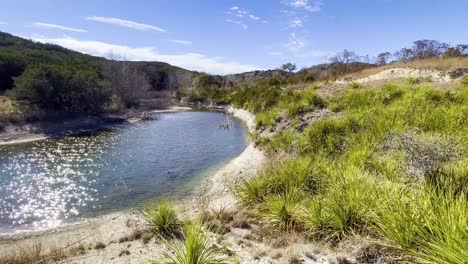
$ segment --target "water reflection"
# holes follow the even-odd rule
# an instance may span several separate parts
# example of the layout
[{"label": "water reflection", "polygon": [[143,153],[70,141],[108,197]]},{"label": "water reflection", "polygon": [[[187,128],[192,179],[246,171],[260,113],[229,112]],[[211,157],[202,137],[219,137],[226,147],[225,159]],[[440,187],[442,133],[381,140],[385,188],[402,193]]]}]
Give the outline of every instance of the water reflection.
[{"label": "water reflection", "polygon": [[246,130],[240,122],[234,122],[234,127],[229,130],[218,129],[219,113],[189,112],[163,115],[159,120],[86,137],[69,137],[15,146],[0,147],[0,232],[10,232],[16,230],[24,230],[50,228],[79,217],[100,214],[113,210],[130,207],[148,199],[162,196],[174,191],[189,180],[209,167],[238,155],[246,146]]},{"label": "water reflection", "polygon": [[37,142],[30,145],[17,148],[10,148],[2,153],[0,158],[2,181],[6,185],[0,185],[0,192],[9,195],[0,201],[0,219],[10,219],[13,226],[29,224],[36,228],[49,228],[58,226],[66,219],[74,215],[78,215],[80,209],[86,206],[96,198],[97,189],[93,188],[100,171],[104,164],[99,162],[106,148],[111,147],[113,142],[110,134],[106,133],[93,137],[68,137],[56,141],[50,140],[46,142]]}]

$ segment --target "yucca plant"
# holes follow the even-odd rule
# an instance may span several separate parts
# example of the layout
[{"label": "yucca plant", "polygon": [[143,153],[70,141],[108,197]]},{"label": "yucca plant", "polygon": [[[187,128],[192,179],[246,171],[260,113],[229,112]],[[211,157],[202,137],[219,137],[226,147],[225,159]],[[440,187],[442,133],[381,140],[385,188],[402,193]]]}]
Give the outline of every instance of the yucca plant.
[{"label": "yucca plant", "polygon": [[163,241],[169,251],[163,254],[163,259],[156,263],[171,264],[217,264],[226,263],[227,259],[223,254],[222,250],[214,244],[214,238],[204,230],[201,224],[197,223],[193,223],[185,225],[183,232],[182,240],[172,239],[173,240],[164,239]]},{"label": "yucca plant", "polygon": [[449,191],[442,192],[428,185],[417,190],[409,190],[405,189],[400,192],[399,198],[379,205],[375,220],[376,228],[383,236],[392,242],[399,248],[406,253],[414,256],[422,263],[465,263],[468,259],[468,202],[464,194],[457,193]]},{"label": "yucca plant", "polygon": [[180,223],[177,217],[177,213],[170,203],[166,201],[160,202],[151,203],[145,206],[141,211],[152,232],[159,235],[168,237],[172,236],[176,236],[180,231]]},{"label": "yucca plant", "polygon": [[297,217],[299,212],[302,196],[299,189],[294,188],[289,188],[284,194],[278,194],[267,196],[260,212],[260,216],[264,219],[267,224],[276,227],[278,227],[283,230],[289,231],[299,226],[299,222],[297,221]]}]

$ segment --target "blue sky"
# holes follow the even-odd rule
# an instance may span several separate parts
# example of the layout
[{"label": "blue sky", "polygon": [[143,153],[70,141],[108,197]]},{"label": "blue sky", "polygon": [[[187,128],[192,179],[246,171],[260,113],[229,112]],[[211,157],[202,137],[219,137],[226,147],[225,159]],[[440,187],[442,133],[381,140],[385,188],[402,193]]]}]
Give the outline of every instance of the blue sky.
[{"label": "blue sky", "polygon": [[336,52],[346,48],[363,55],[375,56],[380,51],[394,51],[402,47],[411,45],[412,41],[419,39],[435,39],[453,44],[468,43],[468,0],[462,0],[191,0],[122,0],[118,1],[82,0],[78,1],[64,0],[2,0],[0,11],[0,30],[38,41],[54,43],[76,50],[100,56],[132,60],[154,60],[163,61],[189,69],[224,74],[260,69],[275,68],[285,62],[292,62],[301,67],[325,62]]}]

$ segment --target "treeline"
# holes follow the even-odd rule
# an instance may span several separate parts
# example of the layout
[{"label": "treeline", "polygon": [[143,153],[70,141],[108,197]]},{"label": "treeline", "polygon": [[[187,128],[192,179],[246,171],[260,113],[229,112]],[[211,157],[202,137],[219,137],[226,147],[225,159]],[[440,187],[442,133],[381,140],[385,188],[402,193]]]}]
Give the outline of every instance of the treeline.
[{"label": "treeline", "polygon": [[[369,68],[396,63],[407,63],[413,61],[437,58],[441,59],[468,56],[468,44],[461,44],[452,46],[446,43],[435,40],[418,40],[414,42],[412,47],[406,47],[394,52],[385,51],[380,53],[373,59],[368,55],[362,56],[351,50],[345,49],[329,59],[329,63],[323,64],[301,69],[294,74],[292,79],[296,79],[300,81],[323,80],[335,79],[346,74],[360,71]],[[293,63],[286,63],[279,68],[289,72],[295,71],[296,67]]]}]

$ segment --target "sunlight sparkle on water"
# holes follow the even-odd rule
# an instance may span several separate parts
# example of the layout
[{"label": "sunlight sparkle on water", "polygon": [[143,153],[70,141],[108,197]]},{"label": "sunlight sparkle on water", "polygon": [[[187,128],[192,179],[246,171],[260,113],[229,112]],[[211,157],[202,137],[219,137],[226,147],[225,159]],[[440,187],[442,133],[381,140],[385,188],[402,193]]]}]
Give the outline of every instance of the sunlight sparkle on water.
[{"label": "sunlight sparkle on water", "polygon": [[0,185],[0,191],[10,194],[0,201],[0,219],[9,219],[13,226],[28,226],[32,229],[39,229],[56,227],[69,217],[79,215],[80,209],[96,199],[96,189],[92,186],[96,181],[97,173],[103,164],[94,160],[99,159],[106,145],[99,141],[103,138],[75,138],[71,137],[62,139],[53,143],[49,141],[34,143],[34,147],[30,148],[23,152],[8,151],[7,155],[0,155],[1,174],[10,180],[4,185]]}]

